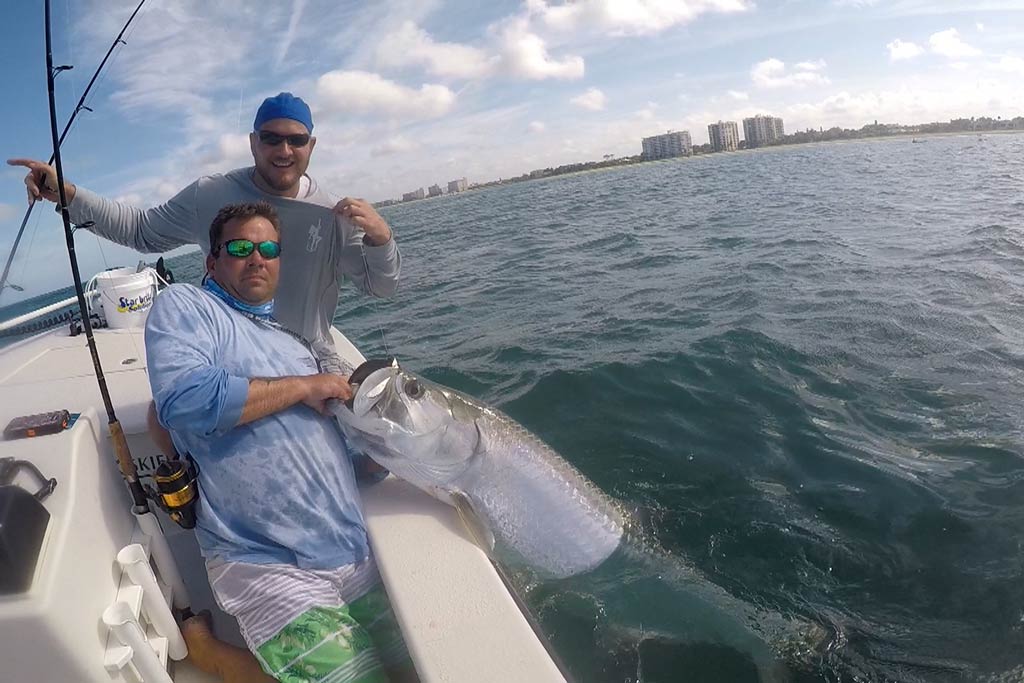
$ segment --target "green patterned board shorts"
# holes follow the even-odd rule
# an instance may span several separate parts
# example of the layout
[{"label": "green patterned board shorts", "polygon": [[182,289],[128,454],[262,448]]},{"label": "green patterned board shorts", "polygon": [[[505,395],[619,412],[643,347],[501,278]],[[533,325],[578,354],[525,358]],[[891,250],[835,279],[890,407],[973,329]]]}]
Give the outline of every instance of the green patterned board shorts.
[{"label": "green patterned board shorts", "polygon": [[232,562],[209,562],[207,567],[211,586],[220,608],[236,618],[248,646],[267,673],[284,683],[388,683],[387,670],[411,670],[411,662],[396,619],[372,557],[362,562],[330,570],[305,570],[289,565],[260,565]]}]

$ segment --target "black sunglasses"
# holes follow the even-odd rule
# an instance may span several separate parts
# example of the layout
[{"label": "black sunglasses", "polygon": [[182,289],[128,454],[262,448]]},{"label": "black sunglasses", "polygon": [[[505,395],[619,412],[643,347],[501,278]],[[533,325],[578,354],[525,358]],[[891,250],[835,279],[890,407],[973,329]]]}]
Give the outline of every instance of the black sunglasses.
[{"label": "black sunglasses", "polygon": [[291,147],[298,148],[305,147],[310,141],[312,135],[306,134],[297,134],[283,135],[270,131],[260,130],[258,136],[260,142],[269,146],[276,146],[286,141]]},{"label": "black sunglasses", "polygon": [[265,259],[269,260],[278,258],[280,254],[280,245],[278,242],[269,240],[256,243],[246,239],[234,239],[225,242],[218,246],[213,252],[214,257],[218,257],[222,248],[226,251],[228,255],[238,258],[248,258],[253,252],[258,250],[259,254]]}]

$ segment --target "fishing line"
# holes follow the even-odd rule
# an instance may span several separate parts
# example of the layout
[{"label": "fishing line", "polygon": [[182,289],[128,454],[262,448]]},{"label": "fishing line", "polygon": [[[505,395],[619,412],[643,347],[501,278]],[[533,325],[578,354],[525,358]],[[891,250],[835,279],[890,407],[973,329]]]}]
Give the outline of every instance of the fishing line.
[{"label": "fishing line", "polygon": [[20,283],[24,282],[24,277],[29,261],[28,256],[31,254],[35,239],[38,234],[38,227],[40,222],[39,215],[36,215],[35,220],[31,229],[30,241],[23,260],[23,264],[18,279]]},{"label": "fishing line", "polygon": [[375,298],[374,298],[373,302],[375,313],[377,317],[378,329],[379,330],[384,348],[385,356],[388,357],[392,356],[386,336],[383,322],[383,318],[380,311],[379,305]]},{"label": "fishing line", "polygon": [[93,233],[96,243],[101,255],[101,259],[103,262],[105,270],[110,268],[109,262],[105,255],[105,253],[102,246],[102,242],[99,236]]},{"label": "fishing line", "polygon": [[62,219],[73,281],[82,318],[82,324],[101,396],[108,419],[108,427],[116,457],[123,477],[128,486],[133,502],[133,511],[141,515],[150,512],[148,499],[139,479],[124,432],[116,416],[101,364],[90,321],[80,276],[64,184],[63,166],[61,161],[55,98],[55,78],[60,72],[69,68],[65,66],[53,67],[50,0],[45,0],[45,21],[47,88],[54,167],[57,177],[58,204]]}]

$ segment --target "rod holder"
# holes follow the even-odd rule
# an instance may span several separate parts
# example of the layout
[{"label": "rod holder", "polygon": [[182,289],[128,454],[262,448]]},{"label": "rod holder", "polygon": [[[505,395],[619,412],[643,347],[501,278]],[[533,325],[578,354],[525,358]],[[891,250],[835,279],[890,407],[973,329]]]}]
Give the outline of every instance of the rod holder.
[{"label": "rod holder", "polygon": [[150,540],[150,551],[161,579],[172,588],[172,597],[174,606],[181,611],[191,606],[191,600],[186,586],[182,578],[167,540],[156,516],[148,508],[144,511],[132,510],[142,531]]},{"label": "rod holder", "polygon": [[117,561],[135,584],[142,589],[144,610],[148,620],[156,632],[168,640],[168,656],[174,660],[183,660],[187,655],[187,647],[170,609],[165,601],[161,590],[151,567],[144,548],[138,544],[130,544],[118,552]]},{"label": "rod holder", "polygon": [[145,683],[173,683],[172,679],[161,664],[157,655],[149,644],[129,605],[121,600],[107,607],[101,618],[120,643],[132,650],[131,664]]}]

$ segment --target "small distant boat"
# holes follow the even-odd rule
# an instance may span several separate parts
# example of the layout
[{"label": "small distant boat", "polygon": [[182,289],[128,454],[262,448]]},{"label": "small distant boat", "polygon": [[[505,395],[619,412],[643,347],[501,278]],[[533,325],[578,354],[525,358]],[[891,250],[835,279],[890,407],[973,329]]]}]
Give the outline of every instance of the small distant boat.
[{"label": "small distant boat", "polygon": [[914,138],[913,140],[912,138],[912,143],[923,143],[927,142],[927,140]]}]

